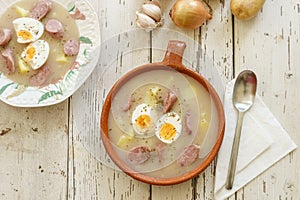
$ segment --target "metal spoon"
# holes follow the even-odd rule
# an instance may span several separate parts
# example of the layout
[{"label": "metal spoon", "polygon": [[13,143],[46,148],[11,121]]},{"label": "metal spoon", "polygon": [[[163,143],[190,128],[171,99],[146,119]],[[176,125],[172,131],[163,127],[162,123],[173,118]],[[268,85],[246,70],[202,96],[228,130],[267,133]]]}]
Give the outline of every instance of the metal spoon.
[{"label": "metal spoon", "polygon": [[234,140],[232,148],[229,166],[228,171],[227,178],[225,186],[228,190],[232,189],[235,174],[236,168],[237,158],[239,146],[240,137],[241,133],[243,120],[245,112],[247,112],[252,106],[254,102],[256,92],[257,84],[257,79],[255,73],[249,70],[245,70],[240,73],[236,79],[234,86],[233,97],[233,104],[236,109],[237,109],[238,113],[238,118],[236,127],[235,132]]}]

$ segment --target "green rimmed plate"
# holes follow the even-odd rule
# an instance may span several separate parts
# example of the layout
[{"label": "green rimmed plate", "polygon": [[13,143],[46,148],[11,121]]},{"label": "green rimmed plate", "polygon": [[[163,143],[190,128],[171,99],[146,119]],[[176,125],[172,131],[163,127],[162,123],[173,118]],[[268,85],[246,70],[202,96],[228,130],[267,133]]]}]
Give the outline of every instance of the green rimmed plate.
[{"label": "green rimmed plate", "polygon": [[[64,0],[60,1],[54,1],[65,7],[70,13],[77,9],[86,16],[85,20],[80,19],[76,20],[80,35],[80,49],[73,67],[70,68],[61,80],[43,87],[33,87],[19,84],[14,82],[5,76],[4,73],[0,72],[0,99],[7,104],[18,107],[38,107],[47,106],[59,103],[63,101],[73,94],[84,82],[90,75],[97,64],[100,53],[100,29],[98,17],[95,11],[90,3],[84,0]],[[0,0],[0,15],[11,5],[18,1],[12,0]]]}]

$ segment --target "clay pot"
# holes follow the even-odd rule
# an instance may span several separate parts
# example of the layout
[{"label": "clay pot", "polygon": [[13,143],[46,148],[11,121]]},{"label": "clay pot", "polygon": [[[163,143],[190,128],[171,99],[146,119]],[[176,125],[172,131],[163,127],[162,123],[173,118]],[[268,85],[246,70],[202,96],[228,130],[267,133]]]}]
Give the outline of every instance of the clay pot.
[{"label": "clay pot", "polygon": [[[120,78],[111,89],[107,96],[103,106],[100,123],[101,127],[101,134],[102,140],[107,152],[116,165],[128,175],[138,180],[149,184],[160,185],[171,185],[180,183],[188,180],[196,176],[200,173],[204,171],[215,158],[220,148],[223,139],[225,127],[225,117],[222,103],[217,93],[213,87],[205,78],[195,71],[186,67],[182,63],[182,57],[186,46],[184,42],[173,40],[169,42],[164,58],[162,62],[152,63],[140,66],[131,70]],[[112,142],[111,144],[108,128],[108,118],[111,107],[113,96],[128,80],[137,75],[151,70],[164,69],[168,68],[172,68],[197,80],[209,93],[215,105],[218,117],[217,138],[209,154],[206,156],[204,161],[198,166],[192,170],[178,177],[166,178],[162,178],[152,177],[142,173],[133,170],[121,159],[115,151]]]}]

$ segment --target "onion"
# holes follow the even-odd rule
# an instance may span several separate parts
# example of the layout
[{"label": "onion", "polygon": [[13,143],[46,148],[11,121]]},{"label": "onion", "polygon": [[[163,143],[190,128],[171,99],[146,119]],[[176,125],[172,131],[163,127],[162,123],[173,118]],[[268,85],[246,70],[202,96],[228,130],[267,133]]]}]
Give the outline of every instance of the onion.
[{"label": "onion", "polygon": [[204,0],[203,0],[205,4],[210,8],[209,14],[206,10],[203,4],[198,0],[178,0],[173,6],[169,13],[171,18],[175,25],[176,25],[182,28],[189,29],[195,29],[199,27],[206,21],[211,19],[212,17],[212,9],[208,3]]}]

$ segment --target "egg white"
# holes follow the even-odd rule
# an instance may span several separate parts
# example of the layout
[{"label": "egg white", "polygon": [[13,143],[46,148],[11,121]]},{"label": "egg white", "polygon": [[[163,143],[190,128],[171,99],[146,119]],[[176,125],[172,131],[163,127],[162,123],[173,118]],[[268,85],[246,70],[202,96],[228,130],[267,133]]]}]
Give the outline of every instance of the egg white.
[{"label": "egg white", "polygon": [[[154,133],[155,127],[155,123],[157,119],[156,114],[154,108],[144,103],[139,105],[135,108],[135,109],[132,114],[132,126],[135,132],[140,135],[149,135],[153,133]],[[144,127],[139,126],[137,122],[138,118],[142,116],[143,115],[145,115],[149,117],[150,119],[150,121],[148,125]]]},{"label": "egg white", "polygon": [[[159,140],[160,140],[165,143],[169,144],[177,140],[178,137],[180,136],[182,128],[181,118],[180,117],[177,113],[173,112],[170,112],[165,114],[157,121],[156,125],[155,134]],[[169,138],[171,139],[166,139],[160,135],[161,128],[166,124],[170,124],[175,128],[176,132],[174,136],[175,137]]]},{"label": "egg white", "polygon": [[[44,65],[48,58],[50,52],[50,48],[48,42],[44,40],[38,40],[34,42],[29,44],[24,50],[21,54],[21,58],[34,70],[36,70]],[[33,55],[29,56],[29,49],[34,49],[34,51],[35,51]]]},{"label": "egg white", "polygon": [[[17,42],[20,43],[28,43],[36,41],[43,35],[44,31],[44,25],[39,21],[32,18],[26,17],[22,17],[24,18],[18,18],[14,20],[13,21],[13,25],[17,35]],[[19,33],[21,32],[25,32],[31,34],[30,38],[26,38],[22,37]]]}]

